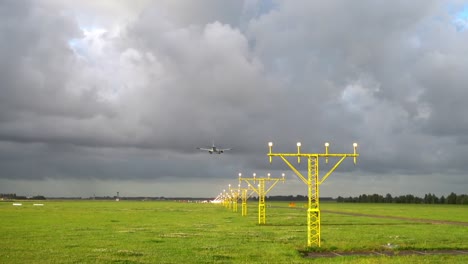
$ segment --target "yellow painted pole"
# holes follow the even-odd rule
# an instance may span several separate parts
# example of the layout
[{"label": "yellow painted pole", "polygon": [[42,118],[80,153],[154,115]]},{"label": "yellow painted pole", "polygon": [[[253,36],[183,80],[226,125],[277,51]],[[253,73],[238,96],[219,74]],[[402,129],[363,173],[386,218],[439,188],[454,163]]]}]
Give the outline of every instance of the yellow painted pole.
[{"label": "yellow painted pole", "polygon": [[247,193],[248,189],[242,189],[242,216],[246,216],[247,214]]},{"label": "yellow painted pole", "polygon": [[266,224],[266,213],[265,194],[265,178],[264,180],[263,178],[259,180],[258,189],[259,202],[258,213],[259,211],[258,218],[258,223],[261,224]]},{"label": "yellow painted pole", "polygon": [[230,197],[231,197],[232,208],[233,212],[237,212],[238,210],[238,202],[240,194],[240,184],[239,184],[237,189],[235,188],[231,188],[231,184],[229,184]]}]

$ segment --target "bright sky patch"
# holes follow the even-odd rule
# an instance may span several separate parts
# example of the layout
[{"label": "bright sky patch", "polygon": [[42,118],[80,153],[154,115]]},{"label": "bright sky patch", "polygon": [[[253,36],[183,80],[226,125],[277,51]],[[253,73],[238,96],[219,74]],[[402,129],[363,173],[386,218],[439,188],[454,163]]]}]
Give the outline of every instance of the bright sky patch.
[{"label": "bright sky patch", "polygon": [[456,11],[455,17],[453,21],[458,31],[462,31],[468,28],[468,5],[465,5],[461,11],[457,12]]}]

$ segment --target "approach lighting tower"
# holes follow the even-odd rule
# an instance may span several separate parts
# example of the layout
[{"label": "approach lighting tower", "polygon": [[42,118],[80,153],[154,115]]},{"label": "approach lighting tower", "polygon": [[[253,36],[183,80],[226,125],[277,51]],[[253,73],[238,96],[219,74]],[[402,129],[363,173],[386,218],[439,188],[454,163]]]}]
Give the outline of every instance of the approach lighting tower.
[{"label": "approach lighting tower", "polygon": [[[272,153],[273,142],[268,142],[269,152],[268,154],[270,163],[272,162],[272,157],[277,156],[281,158],[291,169],[308,187],[308,207],[307,214],[308,236],[308,247],[316,246],[320,248],[320,218],[319,195],[319,187],[340,164],[348,157],[353,157],[354,163],[355,164],[359,155],[357,152],[358,143],[353,143],[354,152],[347,154],[329,154],[329,148],[330,144],[326,141],[325,146],[325,153],[300,153],[301,142],[297,142],[297,153]],[[296,157],[299,164],[302,156],[308,159],[308,176],[306,179],[292,164],[286,157]],[[319,158],[325,158],[325,162],[328,163],[330,157],[335,157],[340,158],[332,168],[327,173],[326,172],[320,180],[319,176]]]},{"label": "approach lighting tower", "polygon": [[223,194],[221,192],[220,195],[219,193],[215,199],[213,199],[213,203],[222,203],[223,201],[223,196],[222,198]]},{"label": "approach lighting tower", "polygon": [[[253,173],[253,178],[243,178],[241,173],[239,173],[239,181],[245,181],[249,186],[249,188],[258,194],[259,201],[258,214],[258,218],[259,224],[266,224],[266,208],[265,197],[268,192],[280,181],[285,181],[285,174],[283,173],[281,178],[272,178],[269,172],[266,177],[256,177],[256,173]],[[271,183],[267,190],[265,190],[266,182]],[[259,182],[257,188],[253,185],[258,181]]]},{"label": "approach lighting tower", "polygon": [[230,197],[228,193],[227,193],[225,189],[223,189],[223,204],[225,208],[230,208]]},{"label": "approach lighting tower", "polygon": [[[241,188],[241,182],[242,182],[241,178],[242,174],[240,172],[239,174],[239,189],[241,192],[242,210],[242,216],[246,216],[247,214],[247,201],[248,199],[254,192],[249,184],[247,188]],[[249,191],[250,190],[253,192],[248,193]]]},{"label": "approach lighting tower", "polygon": [[231,197],[232,208],[233,212],[237,212],[238,210],[238,202],[240,195],[241,190],[240,189],[240,184],[239,184],[237,189],[235,188],[231,188],[231,184],[229,184],[229,190],[231,193],[230,197]]}]

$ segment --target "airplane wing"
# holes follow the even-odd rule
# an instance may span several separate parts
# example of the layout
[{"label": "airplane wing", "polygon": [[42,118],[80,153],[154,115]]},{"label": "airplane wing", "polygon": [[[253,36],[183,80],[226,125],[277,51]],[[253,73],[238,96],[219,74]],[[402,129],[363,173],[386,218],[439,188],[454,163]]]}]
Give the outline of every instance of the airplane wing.
[{"label": "airplane wing", "polygon": [[228,151],[233,149],[231,148],[228,148],[224,149],[217,149],[220,151]]},{"label": "airplane wing", "polygon": [[197,147],[197,149],[205,151],[212,151],[212,149],[207,148],[203,148]]}]

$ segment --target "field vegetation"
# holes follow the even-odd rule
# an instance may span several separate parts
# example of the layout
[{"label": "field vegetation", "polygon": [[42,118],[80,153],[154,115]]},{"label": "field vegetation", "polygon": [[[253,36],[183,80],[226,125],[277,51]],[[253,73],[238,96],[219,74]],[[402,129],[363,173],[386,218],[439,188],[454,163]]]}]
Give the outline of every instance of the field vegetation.
[{"label": "field vegetation", "polygon": [[[22,202],[23,206],[12,206],[12,202],[0,202],[0,263],[468,263],[468,255],[398,256],[394,257],[358,256],[313,259],[302,257],[305,251],[337,251],[342,252],[417,249],[425,250],[444,249],[457,249],[468,250],[468,226],[420,223],[407,220],[386,219],[328,213],[322,213],[322,247],[318,249],[306,248],[306,214],[302,204],[298,203],[295,208],[289,208],[286,202],[267,202],[267,225],[257,225],[257,212],[256,203],[250,201],[247,216],[242,218],[240,211],[236,213],[218,204],[186,203],[171,201],[152,202],[134,201],[47,201],[41,201],[45,206],[33,206],[34,201]],[[468,207],[459,205],[419,205],[322,203],[322,210],[353,212],[443,220],[468,221]]]}]

